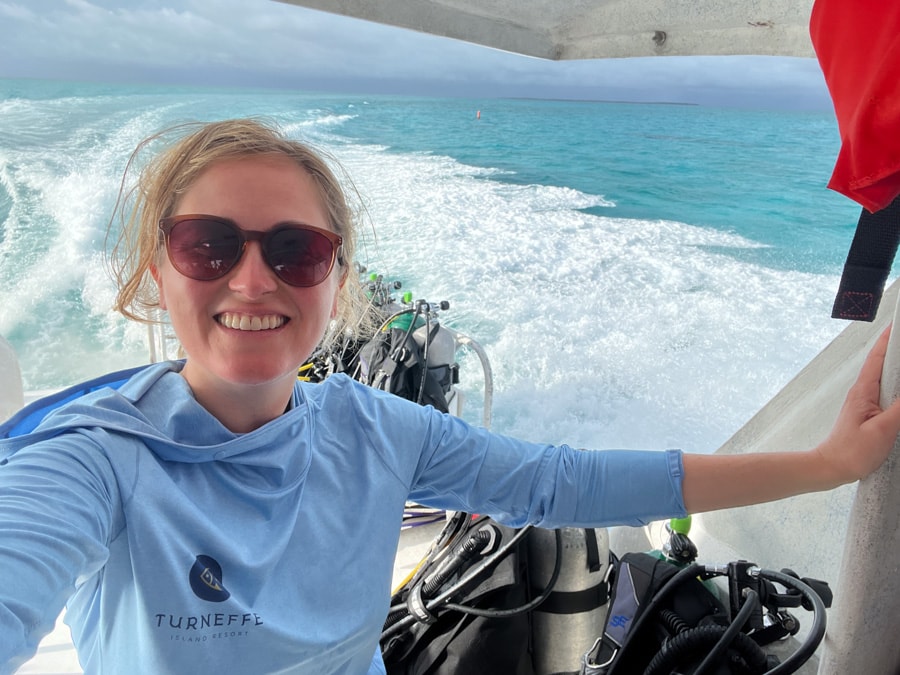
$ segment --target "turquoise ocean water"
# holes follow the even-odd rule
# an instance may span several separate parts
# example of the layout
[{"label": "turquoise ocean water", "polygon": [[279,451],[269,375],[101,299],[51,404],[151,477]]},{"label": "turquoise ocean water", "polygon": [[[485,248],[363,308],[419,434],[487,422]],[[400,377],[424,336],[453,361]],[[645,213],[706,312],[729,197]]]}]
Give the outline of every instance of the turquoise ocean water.
[{"label": "turquoise ocean water", "polygon": [[[593,447],[677,447],[710,452],[723,442],[845,326],[828,315],[858,212],[857,206],[825,188],[838,147],[836,123],[830,113],[743,111],[692,106],[519,100],[473,100],[139,87],[0,79],[0,332],[20,355],[26,390],[48,389],[147,360],[146,331],[110,313],[114,291],[102,264],[105,230],[128,154],[142,138],[174,122],[263,115],[338,158],[364,199],[369,219],[361,263],[403,283],[417,297],[451,302],[443,320],[484,345],[494,366],[494,429],[531,439]],[[467,417],[478,422],[483,389],[478,361],[470,354],[461,361]]]}]

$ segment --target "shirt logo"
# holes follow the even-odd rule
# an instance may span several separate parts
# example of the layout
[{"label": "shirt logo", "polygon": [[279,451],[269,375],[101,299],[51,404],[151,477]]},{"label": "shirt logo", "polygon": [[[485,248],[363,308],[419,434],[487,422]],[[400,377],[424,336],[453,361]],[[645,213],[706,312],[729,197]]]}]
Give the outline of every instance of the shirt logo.
[{"label": "shirt logo", "polygon": [[230,594],[225,588],[222,582],[222,568],[216,560],[206,555],[198,555],[190,571],[189,578],[191,587],[196,596],[204,600],[212,602],[223,602],[229,598]]}]

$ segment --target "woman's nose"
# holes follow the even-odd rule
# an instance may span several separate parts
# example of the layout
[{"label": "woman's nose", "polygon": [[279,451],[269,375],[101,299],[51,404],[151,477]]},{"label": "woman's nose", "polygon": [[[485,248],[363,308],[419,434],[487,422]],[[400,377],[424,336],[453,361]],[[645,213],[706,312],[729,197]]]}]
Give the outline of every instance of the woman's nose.
[{"label": "woman's nose", "polygon": [[261,247],[259,242],[252,241],[246,243],[244,251],[239,261],[228,277],[229,288],[242,294],[249,298],[253,298],[270,293],[277,289],[278,281],[274,272],[264,259]]}]

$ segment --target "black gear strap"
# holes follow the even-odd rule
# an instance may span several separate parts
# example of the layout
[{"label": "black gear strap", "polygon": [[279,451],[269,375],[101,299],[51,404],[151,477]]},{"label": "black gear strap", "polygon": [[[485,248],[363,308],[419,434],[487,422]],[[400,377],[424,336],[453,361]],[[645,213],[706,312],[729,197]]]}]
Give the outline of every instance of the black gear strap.
[{"label": "black gear strap", "polygon": [[900,240],[900,196],[889,205],[876,213],[862,209],[853,240],[849,251],[832,311],[832,318],[872,322],[874,320]]}]

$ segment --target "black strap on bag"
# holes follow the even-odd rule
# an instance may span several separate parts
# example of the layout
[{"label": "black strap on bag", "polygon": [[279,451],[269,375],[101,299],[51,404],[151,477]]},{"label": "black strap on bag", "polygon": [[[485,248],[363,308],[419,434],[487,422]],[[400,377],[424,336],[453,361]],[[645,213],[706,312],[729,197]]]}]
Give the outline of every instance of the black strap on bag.
[{"label": "black strap on bag", "polygon": [[[501,617],[479,616],[454,610],[438,611],[431,621],[420,621],[387,639],[382,635],[382,655],[388,675],[533,675],[529,615],[524,612]],[[487,575],[478,577],[475,584],[460,600],[461,604],[478,609],[503,609],[520,607],[528,602],[529,587],[525,538],[520,539]],[[517,531],[484,518],[482,522],[487,523],[500,534],[501,543],[512,542]],[[480,561],[476,558],[468,561],[447,580],[448,584],[455,583]],[[392,600],[392,607],[408,606],[408,587]],[[398,599],[402,601],[398,606],[393,602]]]},{"label": "black strap on bag", "polygon": [[874,214],[863,208],[845,265],[832,312],[832,318],[872,322],[874,320],[900,240],[900,195],[891,204]]}]

